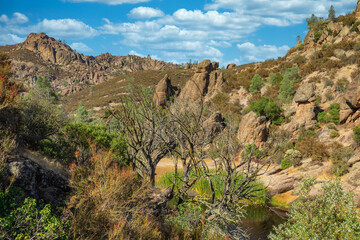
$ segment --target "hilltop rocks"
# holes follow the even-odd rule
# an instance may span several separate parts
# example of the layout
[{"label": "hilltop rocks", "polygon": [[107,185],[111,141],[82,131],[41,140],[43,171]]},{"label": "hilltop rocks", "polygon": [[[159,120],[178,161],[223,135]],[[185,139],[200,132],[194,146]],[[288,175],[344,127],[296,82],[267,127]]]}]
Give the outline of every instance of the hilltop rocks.
[{"label": "hilltop rocks", "polygon": [[244,116],[241,121],[239,127],[238,134],[238,138],[240,141],[240,143],[245,145],[254,143],[258,148],[260,148],[264,145],[268,138],[269,134],[269,130],[270,122],[267,122],[266,118],[262,116],[258,117],[257,116],[254,112],[250,112]]},{"label": "hilltop rocks", "polygon": [[345,99],[347,103],[352,109],[356,109],[360,108],[360,77],[358,76],[349,84],[347,89],[346,90],[345,95]]},{"label": "hilltop rocks", "polygon": [[360,0],[358,0],[356,10],[355,11],[355,15],[356,19],[360,19]]},{"label": "hilltop rocks", "polygon": [[220,90],[221,86],[224,81],[223,77],[222,72],[217,69],[219,65],[217,62],[213,62],[212,64],[210,60],[205,60],[200,62],[193,77],[189,80],[187,82],[184,88],[181,92],[179,98],[183,100],[195,101],[201,97],[203,97],[209,93],[212,95],[207,96],[208,99],[212,97],[213,95],[217,93],[217,90]]},{"label": "hilltop rocks", "polygon": [[162,80],[160,80],[156,87],[154,98],[156,105],[164,107],[169,99],[176,94],[176,92],[177,88],[172,86],[171,81],[169,78],[170,77],[166,74]]},{"label": "hilltop rocks", "polygon": [[315,95],[315,85],[312,83],[306,83],[302,85],[301,85],[296,92],[295,96],[294,97],[294,101],[297,103],[305,103],[309,101],[309,99]]},{"label": "hilltop rocks", "polygon": [[232,63],[231,63],[227,65],[226,69],[231,69],[236,67],[236,64]]}]

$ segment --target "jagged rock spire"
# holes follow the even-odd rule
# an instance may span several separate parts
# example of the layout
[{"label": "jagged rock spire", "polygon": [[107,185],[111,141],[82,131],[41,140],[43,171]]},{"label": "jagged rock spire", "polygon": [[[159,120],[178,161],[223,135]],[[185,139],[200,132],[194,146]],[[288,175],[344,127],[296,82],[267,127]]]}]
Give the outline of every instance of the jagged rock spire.
[{"label": "jagged rock spire", "polygon": [[355,10],[355,15],[356,19],[360,19],[360,0],[358,0],[357,3],[356,12]]}]

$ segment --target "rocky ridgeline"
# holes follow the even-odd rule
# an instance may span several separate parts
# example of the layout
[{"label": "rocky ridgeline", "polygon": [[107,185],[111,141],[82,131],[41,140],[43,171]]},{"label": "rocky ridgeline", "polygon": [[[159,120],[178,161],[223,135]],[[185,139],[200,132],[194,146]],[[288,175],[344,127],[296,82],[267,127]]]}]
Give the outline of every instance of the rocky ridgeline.
[{"label": "rocky ridgeline", "polygon": [[101,83],[121,74],[144,70],[161,70],[176,69],[180,66],[151,59],[151,57],[143,58],[131,55],[123,56],[113,56],[109,53],[105,53],[95,57],[91,56],[86,56],[78,53],[65,43],[48,36],[44,33],[31,33],[24,42],[20,44],[0,47],[0,51],[9,55],[12,62],[12,67],[14,74],[13,78],[16,80],[22,80],[31,88],[35,83],[37,76],[45,76],[50,79],[52,86],[63,95],[68,95],[72,93],[88,87],[89,85],[93,85]]}]

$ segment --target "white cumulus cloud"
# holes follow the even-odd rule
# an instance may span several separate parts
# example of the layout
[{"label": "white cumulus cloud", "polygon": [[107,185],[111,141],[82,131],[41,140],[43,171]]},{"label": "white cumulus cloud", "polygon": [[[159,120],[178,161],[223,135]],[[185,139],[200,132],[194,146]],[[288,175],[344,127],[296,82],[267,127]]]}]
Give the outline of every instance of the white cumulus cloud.
[{"label": "white cumulus cloud", "polygon": [[237,44],[238,49],[242,54],[240,58],[241,63],[242,62],[257,62],[275,58],[282,56],[284,56],[289,49],[290,49],[289,46],[285,45],[281,46],[267,45],[257,46],[252,43],[248,42],[246,42],[242,44]]},{"label": "white cumulus cloud", "polygon": [[23,24],[29,21],[28,17],[25,15],[21,13],[17,12],[15,12],[12,18],[9,18],[7,15],[3,14],[0,17],[0,22],[2,22],[9,25]]},{"label": "white cumulus cloud", "polygon": [[66,1],[79,3],[86,2],[93,2],[106,4],[111,5],[131,4],[142,3],[152,1],[150,0],[66,0]]},{"label": "white cumulus cloud", "polygon": [[26,40],[25,39],[25,38],[20,37],[14,34],[13,34],[7,33],[9,34],[0,34],[0,45],[11,44],[15,44],[20,43]]},{"label": "white cumulus cloud", "polygon": [[158,9],[156,9],[148,7],[138,7],[133,9],[132,9],[128,15],[130,18],[141,19],[147,19],[164,16],[164,12]]},{"label": "white cumulus cloud", "polygon": [[85,53],[93,52],[94,50],[85,44],[81,42],[75,42],[71,44],[70,47],[78,52]]}]

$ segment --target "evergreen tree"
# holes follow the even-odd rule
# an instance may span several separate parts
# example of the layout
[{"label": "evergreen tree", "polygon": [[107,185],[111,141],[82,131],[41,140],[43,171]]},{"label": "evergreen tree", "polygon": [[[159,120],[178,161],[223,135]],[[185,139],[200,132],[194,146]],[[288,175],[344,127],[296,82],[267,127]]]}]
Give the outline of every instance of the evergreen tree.
[{"label": "evergreen tree", "polygon": [[336,15],[335,17],[335,10],[333,5],[332,4],[328,12],[329,13],[328,16],[328,20],[332,20],[335,19]]},{"label": "evergreen tree", "polygon": [[79,102],[77,110],[76,119],[79,122],[83,122],[83,123],[88,121],[89,115],[89,114],[82,102]]},{"label": "evergreen tree", "polygon": [[285,103],[290,103],[293,97],[294,93],[294,89],[293,84],[294,82],[290,79],[288,74],[285,74],[283,79],[280,85],[279,94],[279,100]]},{"label": "evergreen tree", "polygon": [[259,74],[256,74],[252,79],[249,91],[250,91],[251,94],[261,93],[260,92],[261,89],[265,84],[263,80]]}]

